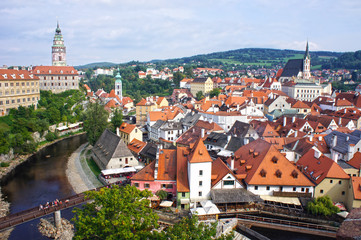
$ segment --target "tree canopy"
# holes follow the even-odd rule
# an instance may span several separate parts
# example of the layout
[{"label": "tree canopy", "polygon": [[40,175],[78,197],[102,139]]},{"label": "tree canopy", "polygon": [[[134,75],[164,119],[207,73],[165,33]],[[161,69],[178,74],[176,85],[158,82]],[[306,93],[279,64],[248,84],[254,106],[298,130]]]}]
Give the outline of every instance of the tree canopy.
[{"label": "tree canopy", "polygon": [[121,126],[120,125],[123,123],[123,118],[122,111],[118,109],[116,109],[113,113],[113,115],[111,119],[112,131],[115,132],[116,132],[116,128]]},{"label": "tree canopy", "polygon": [[86,198],[95,200],[86,204],[82,209],[78,208],[74,209],[75,215],[73,219],[76,228],[74,239],[112,239],[116,240],[121,239],[147,239],[152,238],[152,234],[151,230],[158,227],[157,221],[158,217],[149,206],[150,201],[146,199],[152,195],[150,191],[141,191],[132,186],[119,187],[115,185],[110,188],[103,188],[97,192],[93,191],[87,193]]},{"label": "tree canopy", "polygon": [[329,216],[340,211],[338,207],[334,206],[330,197],[326,195],[326,196],[319,197],[315,199],[312,201],[308,202],[307,207],[308,211],[315,215],[320,215]]},{"label": "tree canopy", "polygon": [[103,132],[108,126],[108,113],[104,108],[99,102],[99,101],[94,102],[96,103],[89,103],[87,110],[85,111],[83,125],[84,129],[87,133],[88,140],[90,144],[94,145]]},{"label": "tree canopy", "polygon": [[76,208],[73,210],[75,214],[73,220],[75,224],[75,240],[80,239],[136,239],[179,240],[183,239],[192,240],[209,240],[213,239],[224,240],[229,240],[233,238],[233,233],[215,238],[216,234],[216,227],[217,223],[207,224],[199,222],[197,216],[183,218],[181,221],[162,231],[154,230],[159,227],[157,222],[159,217],[149,206],[150,202],[147,198],[153,195],[149,190],[140,191],[136,187],[128,185],[124,187],[114,186],[107,188],[103,188],[97,192],[94,191],[86,193],[86,198],[94,200],[85,205],[81,208]]}]

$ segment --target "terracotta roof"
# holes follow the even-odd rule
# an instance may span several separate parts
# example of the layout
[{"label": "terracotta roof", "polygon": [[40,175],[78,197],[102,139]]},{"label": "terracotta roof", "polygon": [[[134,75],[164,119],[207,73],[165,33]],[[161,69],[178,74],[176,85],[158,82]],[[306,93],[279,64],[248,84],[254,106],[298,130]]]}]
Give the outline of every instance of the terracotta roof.
[{"label": "terracotta roof", "polygon": [[345,99],[336,99],[335,107],[336,106],[353,106],[353,104],[349,101]]},{"label": "terracotta roof", "polygon": [[[189,146],[193,146],[193,145],[201,135],[202,131],[203,128],[195,126],[194,126],[190,128],[179,137],[176,142],[177,142],[177,146],[179,144]],[[205,139],[211,131],[209,131],[205,130],[204,140]]]},{"label": "terracotta roof", "polygon": [[301,109],[305,108],[309,109],[311,107],[309,106],[305,103],[299,100],[300,101],[298,101],[292,105],[292,108],[303,108]]},{"label": "terracotta roof", "polygon": [[356,152],[353,157],[353,158],[348,161],[347,163],[357,169],[360,169],[361,167],[361,152]]},{"label": "terracotta roof", "polygon": [[85,89],[90,91],[91,90],[89,86],[86,84],[84,84],[84,87],[87,88]]},{"label": "terracotta roof", "polygon": [[218,183],[221,180],[228,174],[230,174],[234,176],[237,180],[237,178],[234,174],[223,161],[219,158],[218,158],[212,162],[212,171],[211,175],[213,176],[212,178],[211,185],[212,187]]},{"label": "terracotta roof", "polygon": [[[309,180],[282,154],[271,144],[261,139],[258,139],[242,147],[235,152],[235,159],[234,166],[236,170],[236,174],[247,174],[245,181],[248,185],[262,185],[285,186],[313,186],[313,183]],[[230,165],[231,158],[226,161]]]},{"label": "terracotta roof", "polygon": [[70,66],[37,66],[33,68],[32,73],[34,73],[36,75],[78,75],[78,73],[76,69],[74,67]]},{"label": "terracotta roof", "polygon": [[108,96],[110,98],[116,98],[117,94],[116,96],[115,91],[116,90],[112,89]]},{"label": "terracotta roof", "polygon": [[109,101],[108,102],[105,106],[111,108],[115,108],[120,105],[113,99],[112,99]]},{"label": "terracotta roof", "polygon": [[231,96],[230,96],[226,99],[225,104],[231,106],[242,105],[247,99],[247,97]]},{"label": "terracotta roof", "polygon": [[303,173],[308,177],[315,183],[318,184],[322,182],[326,178],[348,179],[351,177],[344,172],[344,171],[336,162],[322,154],[319,158],[315,158],[315,149],[311,149],[306,153],[298,160],[296,164],[301,168]]},{"label": "terracotta roof", "polygon": [[177,192],[188,192],[190,191],[189,187],[188,176],[188,161],[189,149],[185,147],[177,147]]},{"label": "terracotta roof", "polygon": [[151,163],[146,166],[137,173],[132,177],[131,176],[131,180],[151,181],[154,181],[154,177],[155,163],[157,161],[152,161]]},{"label": "terracotta roof", "polygon": [[8,80],[6,81],[13,80],[39,80],[39,78],[28,71],[24,70],[3,69],[0,69],[0,80]]},{"label": "terracotta roof", "polygon": [[212,160],[205,146],[201,137],[199,137],[191,151],[189,159],[190,164],[191,163],[197,163],[208,162],[212,162]]},{"label": "terracotta roof", "polygon": [[122,132],[129,134],[136,128],[136,125],[131,124],[123,122],[121,126],[119,127],[119,131]]},{"label": "terracotta roof", "polygon": [[128,149],[137,154],[139,154],[144,147],[145,147],[147,143],[139,140],[135,138],[127,145]]},{"label": "terracotta roof", "polygon": [[202,120],[198,120],[196,124],[194,125],[197,127],[203,128],[209,131],[223,131],[225,130],[216,123],[214,122],[211,123],[207,121]]},{"label": "terracotta roof", "polygon": [[263,122],[255,120],[254,120],[250,123],[252,126],[256,131],[260,137],[278,137],[280,136],[276,130],[267,122]]},{"label": "terracotta roof", "polygon": [[161,111],[151,111],[147,114],[149,114],[149,118],[151,122],[159,120],[167,121],[168,120],[172,120],[182,111],[177,107],[172,108],[174,109],[164,109]]},{"label": "terracotta roof", "polygon": [[177,163],[176,155],[177,157],[176,150],[177,149],[159,149],[160,153],[159,152],[158,169],[158,175],[157,180],[176,180],[176,171]]},{"label": "terracotta roof", "polygon": [[351,177],[351,180],[353,188],[353,195],[354,199],[359,200],[361,200],[361,177]]}]

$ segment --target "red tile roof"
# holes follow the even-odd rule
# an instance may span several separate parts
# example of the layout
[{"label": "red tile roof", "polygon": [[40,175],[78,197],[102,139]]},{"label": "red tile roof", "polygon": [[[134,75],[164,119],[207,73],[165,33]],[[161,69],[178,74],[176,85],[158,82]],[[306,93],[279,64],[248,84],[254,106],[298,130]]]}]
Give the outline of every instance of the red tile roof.
[{"label": "red tile roof", "polygon": [[152,161],[151,163],[146,166],[137,173],[130,179],[132,180],[149,181],[154,181],[154,177],[155,163],[157,161]]},{"label": "red tile roof", "polygon": [[28,71],[24,70],[5,69],[0,69],[0,80],[7,80],[5,81],[14,80],[39,80],[39,78]]},{"label": "red tile roof", "polygon": [[189,187],[188,174],[187,168],[188,170],[188,161],[189,149],[185,147],[177,147],[177,192],[188,192],[190,191]]},{"label": "red tile roof", "polygon": [[353,188],[353,195],[354,199],[359,200],[361,200],[361,177],[351,177],[351,180]]},{"label": "red tile roof", "polygon": [[37,66],[33,68],[32,73],[34,73],[36,75],[78,75],[78,73],[76,69],[74,67],[70,66]]},{"label": "red tile roof", "polygon": [[176,150],[177,149],[160,149],[158,164],[158,175],[157,180],[176,180],[176,172],[177,163],[176,155],[177,157]]},{"label": "red tile roof", "polygon": [[191,163],[197,163],[208,162],[212,162],[212,160],[203,142],[202,138],[199,137],[191,151],[189,159],[190,164]]},{"label": "red tile roof", "polygon": [[119,131],[122,132],[127,133],[125,134],[130,134],[136,127],[136,125],[131,124],[123,122],[121,126],[119,127]]},{"label": "red tile roof", "polygon": [[137,154],[139,154],[144,147],[145,147],[147,143],[139,140],[135,138],[127,145],[128,149]]},{"label": "red tile roof", "polygon": [[[219,158],[218,158],[212,162],[212,180],[211,185],[212,187],[218,183],[221,180],[228,174],[234,175],[233,176],[237,179],[238,179],[232,171],[233,170],[229,169],[227,165]],[[240,184],[242,185],[241,182]]]}]

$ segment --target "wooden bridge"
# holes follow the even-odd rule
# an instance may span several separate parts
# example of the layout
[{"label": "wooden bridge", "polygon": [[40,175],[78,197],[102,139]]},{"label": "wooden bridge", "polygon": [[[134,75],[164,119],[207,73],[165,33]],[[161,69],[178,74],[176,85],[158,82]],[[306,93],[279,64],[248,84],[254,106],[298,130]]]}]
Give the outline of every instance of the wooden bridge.
[{"label": "wooden bridge", "polygon": [[336,233],[338,229],[337,227],[333,227],[329,226],[316,224],[301,222],[292,221],[280,219],[263,217],[244,214],[236,214],[236,216],[238,223],[249,227],[254,226],[279,230],[296,232],[321,236],[333,238],[336,238]]}]

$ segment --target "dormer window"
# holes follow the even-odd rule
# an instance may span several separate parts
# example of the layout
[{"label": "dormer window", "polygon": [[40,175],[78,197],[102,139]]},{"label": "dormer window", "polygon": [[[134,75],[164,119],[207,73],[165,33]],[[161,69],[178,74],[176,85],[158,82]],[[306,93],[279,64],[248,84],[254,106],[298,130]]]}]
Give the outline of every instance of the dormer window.
[{"label": "dormer window", "polygon": [[51,74],[51,70],[49,70],[50,75]]},{"label": "dormer window", "polygon": [[283,173],[279,170],[277,170],[276,173],[275,173],[277,178],[281,178],[282,174]]},{"label": "dormer window", "polygon": [[275,156],[272,157],[272,162],[276,164],[278,162],[278,158]]},{"label": "dormer window", "polygon": [[11,74],[11,76],[14,80],[16,77],[16,75],[15,74]]},{"label": "dormer window", "polygon": [[260,172],[261,177],[266,177],[267,172],[266,172],[263,168]]},{"label": "dormer window", "polygon": [[40,72],[40,70],[37,70],[38,75]]},{"label": "dormer window", "polygon": [[298,178],[298,172],[295,170],[293,170],[291,174],[293,178],[296,178],[294,179]]}]

